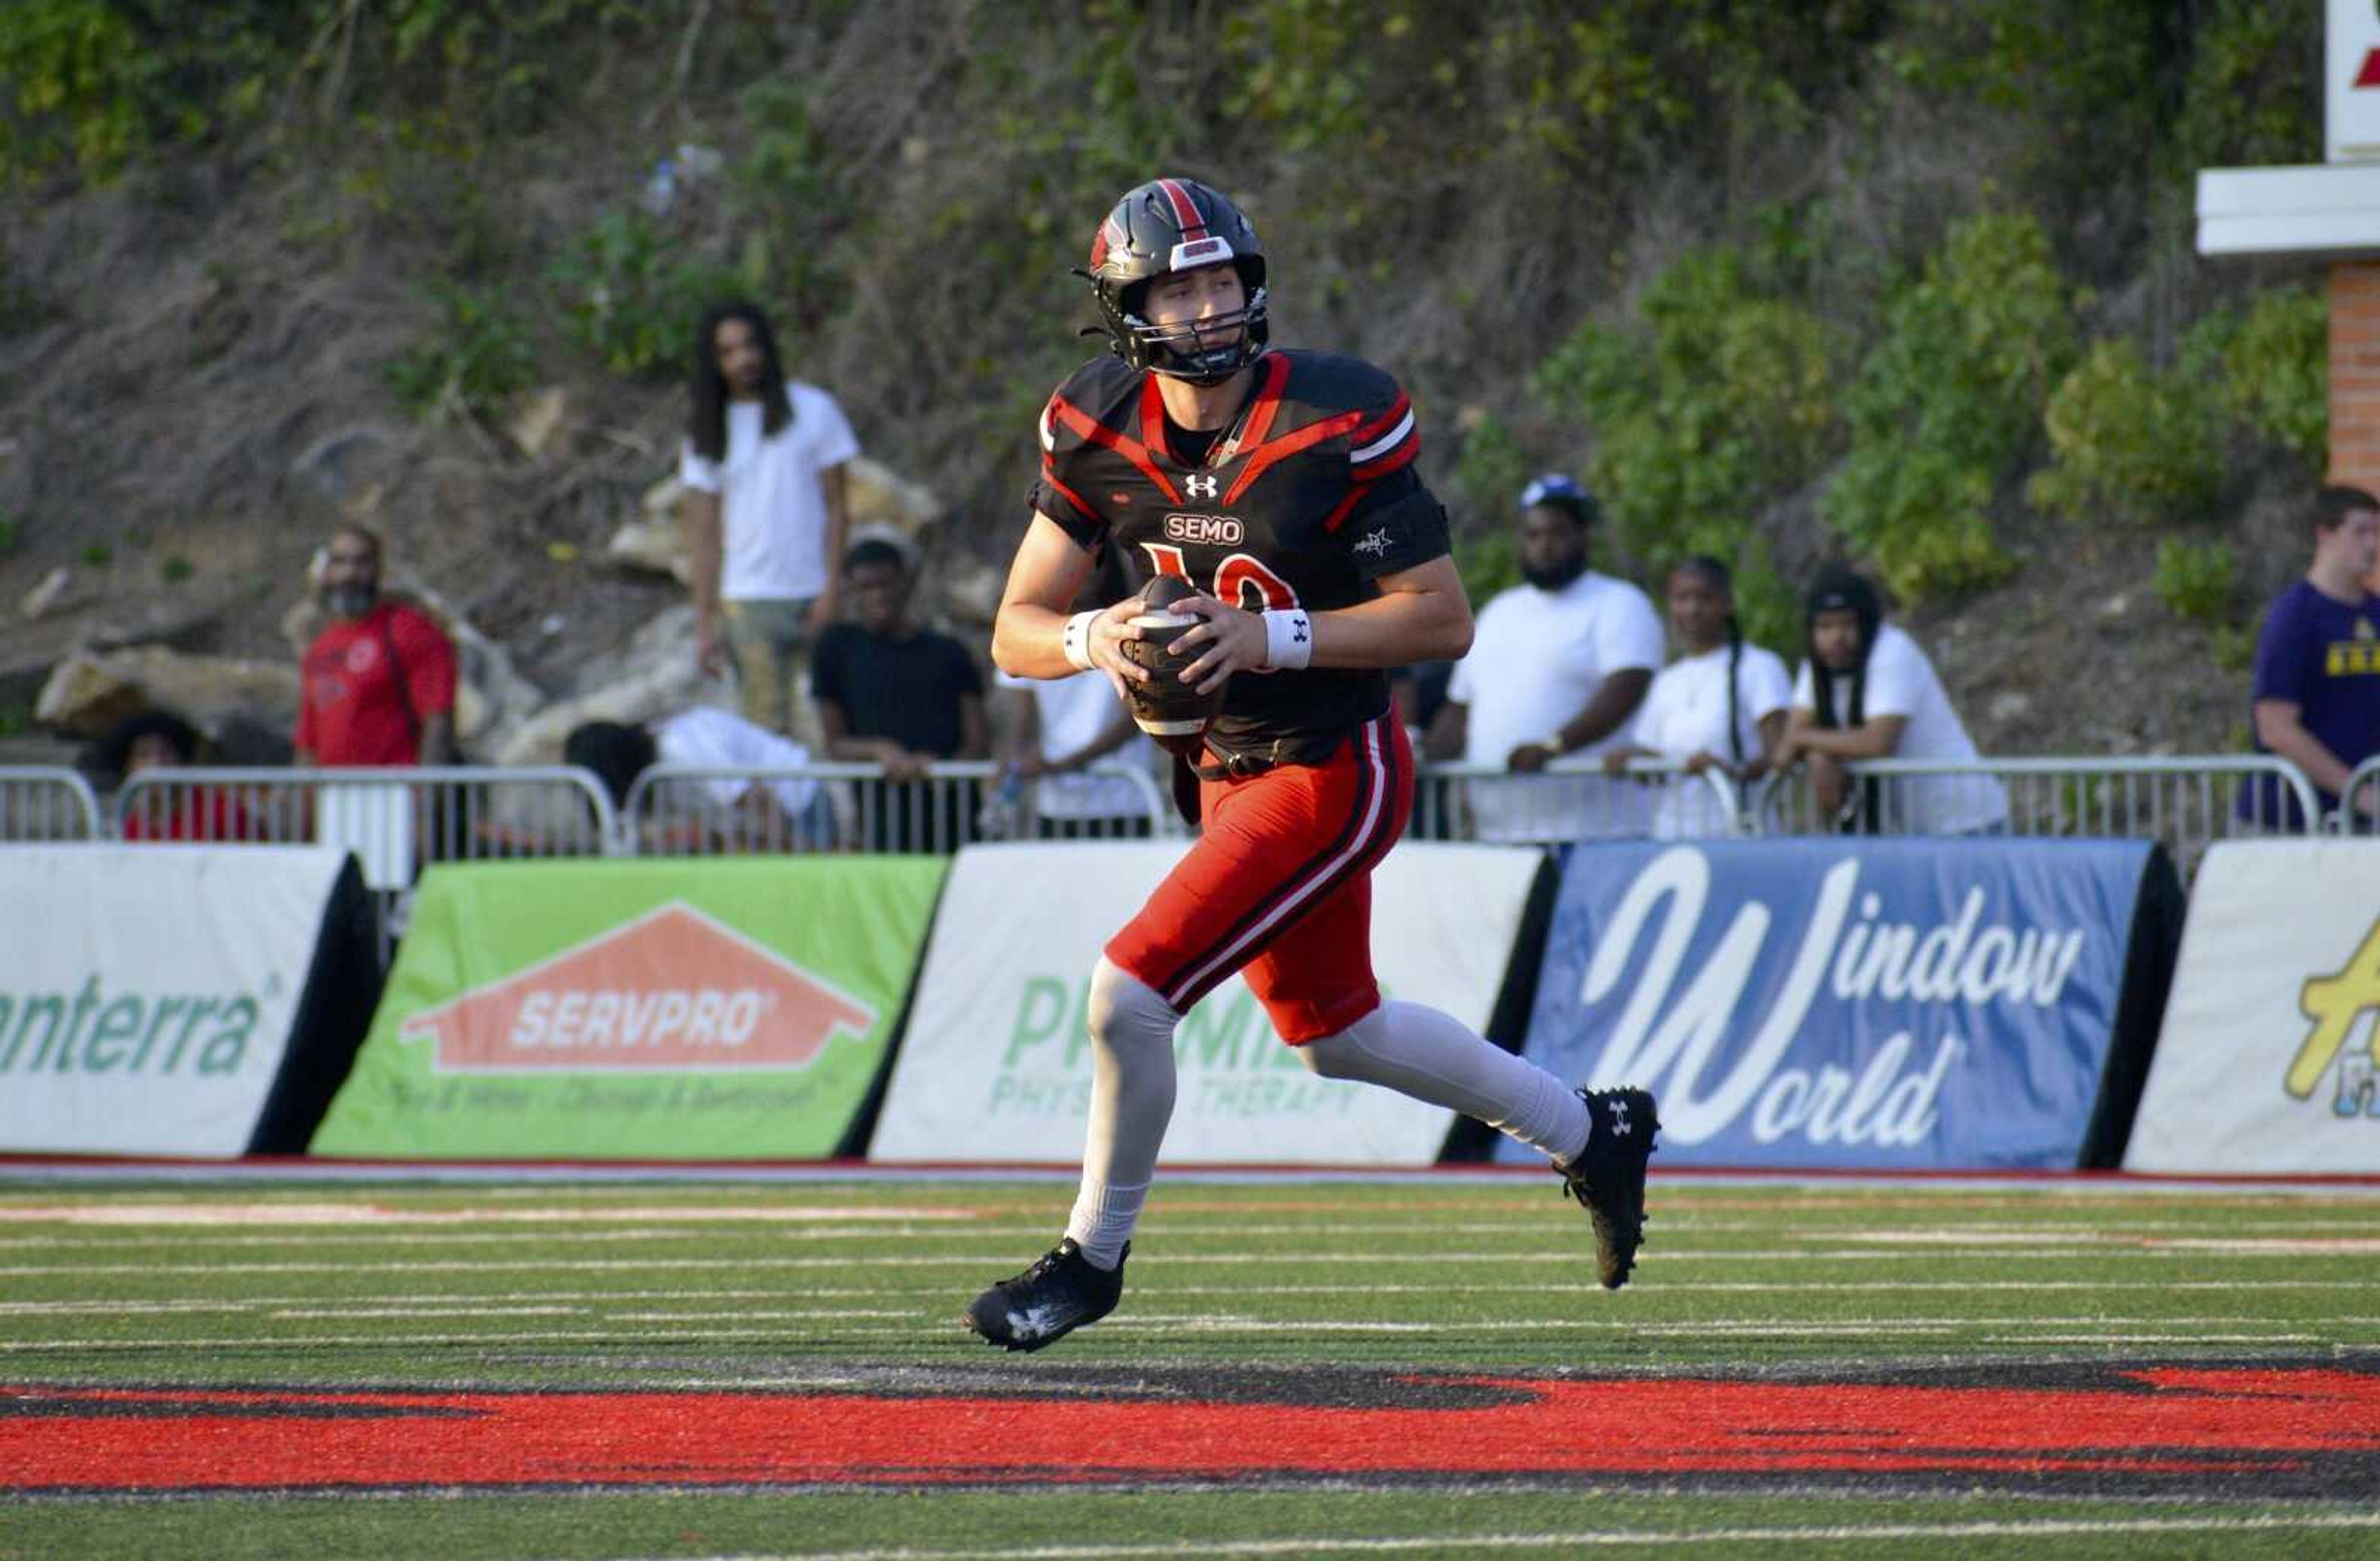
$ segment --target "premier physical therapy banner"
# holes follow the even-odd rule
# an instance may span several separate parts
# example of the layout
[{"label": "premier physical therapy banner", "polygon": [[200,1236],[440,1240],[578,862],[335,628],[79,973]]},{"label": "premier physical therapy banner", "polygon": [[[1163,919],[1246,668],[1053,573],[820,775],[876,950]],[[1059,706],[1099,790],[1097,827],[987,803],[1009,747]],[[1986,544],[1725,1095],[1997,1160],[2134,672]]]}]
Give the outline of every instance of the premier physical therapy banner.
[{"label": "premier physical therapy banner", "polygon": [[2164,854],[2142,843],[1992,838],[1592,844],[1572,852],[1557,905],[1524,1052],[1563,1078],[1597,1088],[1633,1083],[1656,1091],[1662,1119],[1659,1165],[1885,1168],[2062,1167],[2115,1162],[2171,959],[2179,893]]},{"label": "premier physical therapy banner", "polygon": [[2380,1174],[2380,840],[2306,839],[2228,843],[2212,848],[2196,876],[2178,969],[2125,1166],[2153,1173]]},{"label": "premier physical therapy banner", "polygon": [[316,847],[93,845],[0,848],[0,902],[9,909],[0,946],[0,1150],[212,1157],[299,1148],[361,1033],[376,982],[367,899],[346,853]]},{"label": "premier physical therapy banner", "polygon": [[[915,1006],[870,1148],[871,1159],[1073,1163],[1080,1158],[1090,1081],[1089,1043],[1083,1018],[1088,976],[1107,939],[1134,913],[1183,851],[1180,844],[1062,844],[973,847],[957,858],[941,906]],[[1245,982],[1233,977],[1188,1014],[1175,1040],[1181,1082],[1163,1152],[1166,1163],[1428,1165],[1439,1155],[1451,1114],[1374,1087],[1313,1077],[1278,1038]],[[1407,843],[1394,850],[1373,876],[1374,964],[1389,994],[1430,1004],[1484,1030],[1498,1001],[1542,854],[1532,849]]]},{"label": "premier physical therapy banner", "polygon": [[312,1142],[315,1153],[331,1155],[695,1160],[829,1156],[840,1148],[877,1079],[908,988],[945,864],[935,859],[831,857],[512,863],[433,868],[423,879],[389,984],[354,1070]]}]

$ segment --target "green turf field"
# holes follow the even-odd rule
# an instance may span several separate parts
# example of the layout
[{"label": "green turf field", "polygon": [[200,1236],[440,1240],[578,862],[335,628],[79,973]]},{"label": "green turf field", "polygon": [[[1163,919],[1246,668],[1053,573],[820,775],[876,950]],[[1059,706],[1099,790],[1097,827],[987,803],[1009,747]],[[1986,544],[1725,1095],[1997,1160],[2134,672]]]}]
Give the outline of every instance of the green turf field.
[{"label": "green turf field", "polygon": [[1627,1291],[1596,1288],[1584,1219],[1547,1177],[1170,1179],[1149,1206],[1116,1316],[1037,1357],[999,1356],[957,1329],[958,1308],[1055,1239],[1071,1185],[955,1179],[434,1184],[52,1182],[0,1180],[0,1556],[11,1558],[823,1556],[990,1557],[1488,1555],[2380,1555],[2380,1188],[2183,1189],[2095,1181],[1801,1185],[1656,1176],[1652,1240]]}]

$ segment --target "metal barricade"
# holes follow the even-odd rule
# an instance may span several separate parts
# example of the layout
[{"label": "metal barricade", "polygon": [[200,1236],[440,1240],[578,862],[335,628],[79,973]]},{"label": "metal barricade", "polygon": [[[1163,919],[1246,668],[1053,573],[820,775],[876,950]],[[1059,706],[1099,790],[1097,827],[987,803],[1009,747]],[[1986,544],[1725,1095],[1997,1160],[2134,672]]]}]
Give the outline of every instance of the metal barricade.
[{"label": "metal barricade", "polygon": [[1141,838],[1180,834],[1170,802],[1150,774],[1126,762],[1101,762],[1086,768],[1081,776],[1117,786],[1107,806],[1069,812],[1052,794],[1029,782],[1007,788],[1001,767],[987,761],[934,762],[917,781],[890,781],[874,762],[832,762],[755,768],[662,764],[648,770],[632,786],[620,810],[624,849],[647,856],[860,851],[948,854],[971,842],[1004,838]]},{"label": "metal barricade", "polygon": [[1515,774],[1493,765],[1432,762],[1417,766],[1415,801],[1408,835],[1417,839],[1554,845],[1596,838],[1700,837],[1742,834],[1745,828],[1740,792],[1732,778],[1716,766],[1689,775],[1681,761],[1654,758],[1631,759],[1623,777],[1609,776],[1594,757],[1564,760],[1537,774]]},{"label": "metal barricade", "polygon": [[[1998,832],[2020,835],[2145,838],[2164,843],[2186,877],[2210,843],[2240,835],[2305,834],[2320,815],[2315,789],[2296,764],[2271,755],[1980,757],[1971,761],[1887,759],[1850,762],[1846,816],[1821,820],[1806,770],[1770,779],[1755,802],[1754,818],[1761,832],[1773,834],[1848,832],[1884,835]],[[2292,816],[2284,799],[2297,802]]]},{"label": "metal barricade", "polygon": [[346,847],[357,855],[370,887],[402,889],[426,862],[612,854],[616,848],[617,822],[609,796],[589,773],[575,767],[193,768],[148,769],[128,779],[114,802],[120,831],[129,838],[263,843],[321,843]]},{"label": "metal barricade", "polygon": [[55,766],[0,766],[0,842],[39,842],[97,839],[104,834],[104,814],[97,796],[87,780],[75,770]]},{"label": "metal barricade", "polygon": [[2352,772],[2341,796],[2340,808],[2331,823],[2338,833],[2352,835],[2380,835],[2380,754],[2362,761]]}]

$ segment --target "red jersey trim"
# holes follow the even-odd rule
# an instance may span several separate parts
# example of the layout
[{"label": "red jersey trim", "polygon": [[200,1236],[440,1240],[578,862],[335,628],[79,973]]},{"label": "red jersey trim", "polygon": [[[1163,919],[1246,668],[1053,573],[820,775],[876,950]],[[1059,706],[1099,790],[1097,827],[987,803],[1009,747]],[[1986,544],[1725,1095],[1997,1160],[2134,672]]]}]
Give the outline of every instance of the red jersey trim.
[{"label": "red jersey trim", "polygon": [[1361,421],[1361,412],[1350,411],[1317,421],[1283,437],[1262,444],[1246,454],[1246,465],[1221,501],[1227,506],[1236,501],[1269,467],[1326,440],[1349,432]]},{"label": "red jersey trim", "polygon": [[1179,506],[1184,501],[1171,479],[1157,467],[1147,445],[1101,423],[1061,396],[1053,398],[1052,408],[1061,421],[1079,436],[1120,455],[1157,486],[1170,502]]}]

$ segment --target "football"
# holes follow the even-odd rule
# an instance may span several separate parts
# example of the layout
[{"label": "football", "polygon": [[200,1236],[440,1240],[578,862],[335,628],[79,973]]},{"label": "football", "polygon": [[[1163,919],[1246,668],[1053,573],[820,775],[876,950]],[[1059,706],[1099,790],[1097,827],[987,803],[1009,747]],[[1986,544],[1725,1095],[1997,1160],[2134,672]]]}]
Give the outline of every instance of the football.
[{"label": "football", "polygon": [[1168,751],[1195,758],[1203,747],[1204,736],[1223,703],[1225,687],[1205,694],[1181,680],[1180,673],[1198,658],[1206,645],[1173,650],[1175,638],[1201,621],[1198,617],[1172,610],[1173,604],[1196,593],[1186,582],[1170,576],[1157,576],[1139,593],[1148,609],[1128,621],[1148,637],[1123,642],[1123,655],[1153,675],[1148,682],[1125,681],[1126,701],[1137,726]]}]

